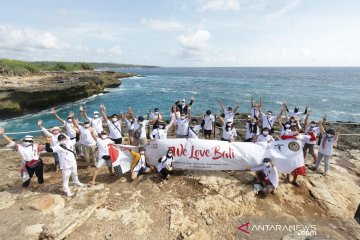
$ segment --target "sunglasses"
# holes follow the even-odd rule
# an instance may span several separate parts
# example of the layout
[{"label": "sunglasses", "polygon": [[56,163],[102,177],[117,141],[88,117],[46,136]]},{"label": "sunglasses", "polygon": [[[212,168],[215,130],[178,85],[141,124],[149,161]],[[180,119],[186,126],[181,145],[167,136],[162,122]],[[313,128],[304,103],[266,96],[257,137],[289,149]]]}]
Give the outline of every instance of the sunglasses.
[{"label": "sunglasses", "polygon": [[23,142],[33,143],[33,141],[31,140],[23,140]]}]

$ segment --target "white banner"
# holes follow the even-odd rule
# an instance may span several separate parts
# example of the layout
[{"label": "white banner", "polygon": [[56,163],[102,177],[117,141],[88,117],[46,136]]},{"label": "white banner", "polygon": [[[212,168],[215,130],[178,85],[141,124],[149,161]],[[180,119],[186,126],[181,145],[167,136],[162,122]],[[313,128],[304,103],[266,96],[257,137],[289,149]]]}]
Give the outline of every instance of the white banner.
[{"label": "white banner", "polygon": [[[152,165],[156,166],[160,157],[166,154],[168,149],[172,149],[174,157],[173,167],[176,169],[214,170],[239,170],[250,169],[261,164],[264,158],[271,158],[280,173],[290,173],[295,169],[304,165],[304,160],[303,156],[302,143],[300,140],[289,140],[275,141],[270,143],[264,142],[255,143],[241,142],[235,142],[231,143],[224,141],[207,140],[197,139],[163,139],[151,141],[146,147],[145,145],[147,162]],[[126,162],[127,168],[128,169],[133,158],[129,151],[129,146],[117,146],[120,151],[120,162]]]}]

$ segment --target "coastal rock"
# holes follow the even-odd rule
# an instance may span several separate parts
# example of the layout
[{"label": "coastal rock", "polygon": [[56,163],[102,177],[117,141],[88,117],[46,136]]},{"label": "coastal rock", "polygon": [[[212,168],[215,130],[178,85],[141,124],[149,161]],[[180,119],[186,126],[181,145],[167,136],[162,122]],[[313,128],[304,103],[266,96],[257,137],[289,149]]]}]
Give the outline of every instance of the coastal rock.
[{"label": "coastal rock", "polygon": [[43,214],[52,214],[56,215],[60,213],[59,212],[63,210],[65,204],[64,199],[59,195],[49,194],[46,194],[42,195],[37,195],[29,199],[29,203],[26,205],[31,209],[36,210],[41,212]]}]

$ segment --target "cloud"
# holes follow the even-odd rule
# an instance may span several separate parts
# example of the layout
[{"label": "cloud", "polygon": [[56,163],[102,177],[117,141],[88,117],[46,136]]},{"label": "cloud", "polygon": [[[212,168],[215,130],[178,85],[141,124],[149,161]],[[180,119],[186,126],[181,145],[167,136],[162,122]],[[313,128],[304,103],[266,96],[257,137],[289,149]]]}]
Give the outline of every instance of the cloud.
[{"label": "cloud", "polygon": [[282,16],[297,6],[303,1],[301,0],[293,0],[283,7],[276,12],[272,14],[267,17],[268,21],[270,21],[274,19],[278,18]]},{"label": "cloud", "polygon": [[209,0],[205,2],[204,2],[198,7],[198,11],[202,12],[207,11],[238,11],[240,8],[239,0]]},{"label": "cloud", "polygon": [[181,23],[174,21],[165,20],[153,19],[143,19],[142,18],[141,23],[152,29],[163,31],[178,31],[182,29],[183,29],[183,25]]},{"label": "cloud", "polygon": [[18,29],[12,26],[0,26],[0,48],[8,50],[17,51],[36,51],[50,49],[58,49],[67,48],[71,46],[68,44],[60,44],[57,38],[50,32],[46,32],[37,30],[30,28]]},{"label": "cloud", "polygon": [[207,43],[210,38],[210,34],[208,31],[204,30],[198,30],[195,32],[190,31],[185,35],[181,35],[178,39],[178,40],[183,48],[187,49],[196,50],[200,50],[208,46],[208,43]]}]

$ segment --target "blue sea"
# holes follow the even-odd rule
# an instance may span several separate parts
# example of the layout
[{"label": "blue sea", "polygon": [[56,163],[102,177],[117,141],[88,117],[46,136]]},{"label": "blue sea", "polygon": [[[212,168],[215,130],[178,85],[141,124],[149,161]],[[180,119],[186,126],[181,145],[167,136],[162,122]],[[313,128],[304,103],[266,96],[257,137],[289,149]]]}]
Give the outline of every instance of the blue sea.
[{"label": "blue sea", "polygon": [[[239,112],[250,112],[250,97],[253,96],[257,102],[261,95],[263,99],[263,111],[270,109],[276,114],[280,111],[282,101],[286,101],[290,109],[299,106],[301,112],[307,104],[312,112],[311,118],[317,120],[327,113],[329,121],[345,121],[360,122],[360,68],[259,68],[253,67],[251,68],[160,68],[138,69],[112,69],[112,70],[139,74],[141,76],[123,79],[121,86],[115,89],[108,89],[109,93],[101,94],[69,104],[57,106],[60,116],[66,118],[69,111],[75,111],[77,117],[79,110],[79,106],[85,104],[91,116],[93,111],[98,110],[101,103],[106,105],[108,114],[126,112],[130,105],[136,114],[146,115],[149,109],[158,107],[165,116],[169,116],[172,104],[180,98],[185,98],[188,103],[192,95],[195,99],[192,110],[194,115],[198,115],[209,109],[214,113],[219,110],[218,99],[222,100],[225,106],[235,106],[237,101],[241,101]],[[37,130],[37,119],[43,119],[45,127],[49,127],[60,124],[48,110],[36,114],[10,119],[0,122],[0,126],[5,128],[6,132],[20,132]],[[20,134],[11,136],[18,138],[24,135]]]}]

